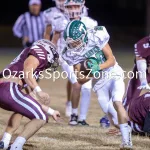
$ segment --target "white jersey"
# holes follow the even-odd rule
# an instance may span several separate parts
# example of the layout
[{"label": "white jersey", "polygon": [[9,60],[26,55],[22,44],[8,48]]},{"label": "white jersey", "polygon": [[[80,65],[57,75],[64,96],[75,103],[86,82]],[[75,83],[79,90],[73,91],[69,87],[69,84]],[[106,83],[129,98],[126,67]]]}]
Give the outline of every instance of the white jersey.
[{"label": "white jersey", "polygon": [[52,29],[53,27],[54,29],[53,22],[56,22],[56,20],[63,17],[64,15],[64,14],[61,10],[56,7],[51,7],[53,8],[50,8],[44,11],[45,25],[47,26],[48,25],[52,25]]},{"label": "white jersey", "polygon": [[[79,52],[74,51],[70,51],[65,48],[62,54],[63,59],[70,65],[74,65],[86,60],[87,59],[93,57],[99,60],[100,60],[101,63],[104,63],[106,60],[105,56],[102,50],[108,42],[110,37],[105,27],[103,26],[98,26],[94,28],[96,29],[89,29],[88,32],[88,42],[86,47],[85,47],[83,51]],[[114,78],[118,79],[119,78],[123,75],[123,72],[120,66],[118,66],[117,61],[116,64],[114,66],[103,70],[103,75],[101,71],[100,74],[100,78],[96,79],[94,78],[92,83],[93,85],[93,90],[96,91],[106,84],[110,79]]]},{"label": "white jersey", "polygon": [[[63,17],[59,18],[54,22],[53,23],[54,30],[58,32],[61,32],[61,36],[58,42],[58,53],[61,55],[62,52],[65,47],[65,42],[63,36],[63,32],[66,28],[68,23],[70,22],[69,18],[68,18],[64,15]],[[94,20],[89,17],[81,17],[81,21],[84,23],[88,30],[89,29],[94,29],[94,27],[98,25],[97,21]]]},{"label": "white jersey", "polygon": [[[66,62],[70,65],[73,65],[78,64],[78,63],[83,61],[91,57],[94,57],[98,59],[102,59],[101,62],[103,62],[103,58],[105,61],[105,56],[103,54],[102,50],[104,46],[108,43],[109,39],[110,38],[108,33],[105,27],[103,26],[99,26],[95,27],[95,29],[88,29],[88,41],[87,45],[83,51],[78,52],[70,51],[66,49],[64,49],[62,56]],[[96,29],[97,27],[98,29],[98,30]],[[97,58],[98,57],[100,58]]]}]

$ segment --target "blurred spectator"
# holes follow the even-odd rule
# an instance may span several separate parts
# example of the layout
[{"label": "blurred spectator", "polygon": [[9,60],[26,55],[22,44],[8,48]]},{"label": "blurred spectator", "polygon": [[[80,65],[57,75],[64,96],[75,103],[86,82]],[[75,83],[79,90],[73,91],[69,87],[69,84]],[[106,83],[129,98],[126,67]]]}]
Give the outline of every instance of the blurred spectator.
[{"label": "blurred spectator", "polygon": [[25,12],[24,14],[20,15],[16,22],[15,23],[13,27],[13,32],[15,37],[22,38],[22,42],[24,47],[28,47],[32,45],[32,43],[42,38],[43,38],[43,36],[45,25],[44,21],[43,12],[41,12],[41,0],[30,0],[29,3],[29,12]]}]

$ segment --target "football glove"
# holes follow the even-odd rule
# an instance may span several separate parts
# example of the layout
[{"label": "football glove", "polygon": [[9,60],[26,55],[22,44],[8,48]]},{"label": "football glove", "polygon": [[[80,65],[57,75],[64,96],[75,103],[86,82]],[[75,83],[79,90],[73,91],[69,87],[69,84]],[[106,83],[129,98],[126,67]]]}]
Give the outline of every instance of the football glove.
[{"label": "football glove", "polygon": [[92,57],[93,58],[89,58],[86,62],[87,66],[87,68],[91,70],[92,75],[94,75],[96,77],[100,76],[99,75],[100,67],[98,62],[97,59]]}]

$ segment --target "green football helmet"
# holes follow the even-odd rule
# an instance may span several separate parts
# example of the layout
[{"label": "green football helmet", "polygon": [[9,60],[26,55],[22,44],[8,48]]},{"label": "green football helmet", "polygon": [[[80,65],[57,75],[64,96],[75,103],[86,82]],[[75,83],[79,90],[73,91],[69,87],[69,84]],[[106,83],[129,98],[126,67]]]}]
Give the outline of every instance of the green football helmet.
[{"label": "green football helmet", "polygon": [[87,33],[87,29],[84,23],[79,20],[74,20],[70,22],[67,26],[64,32],[64,38],[66,42],[67,48],[67,50],[73,51],[75,53],[81,53],[81,50],[82,52],[87,44],[88,40]]},{"label": "green football helmet", "polygon": [[65,12],[68,17],[73,19],[81,16],[83,7],[85,3],[85,0],[66,0],[64,4],[65,10]]}]

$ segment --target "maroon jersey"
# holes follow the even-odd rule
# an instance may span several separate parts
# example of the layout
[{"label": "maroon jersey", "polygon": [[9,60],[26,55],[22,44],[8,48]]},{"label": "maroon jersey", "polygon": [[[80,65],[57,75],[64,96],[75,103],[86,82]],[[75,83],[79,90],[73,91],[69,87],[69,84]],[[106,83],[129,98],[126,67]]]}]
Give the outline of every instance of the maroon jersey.
[{"label": "maroon jersey", "polygon": [[[144,38],[139,41],[135,44],[135,56],[143,58],[145,58],[147,63],[147,66],[150,66],[150,36],[148,36]],[[139,78],[138,79],[135,75],[134,78],[130,79],[130,81],[129,81],[127,90],[125,98],[123,103],[124,103],[125,108],[127,109],[128,106],[131,100],[136,98],[140,96],[141,90],[137,89],[140,85],[141,84]],[[134,74],[137,74],[138,68],[137,70],[136,60],[135,63],[133,70]],[[148,83],[150,83],[150,75],[147,71],[146,74]]]},{"label": "maroon jersey", "polygon": [[39,72],[44,70],[48,67],[47,52],[44,48],[44,47],[37,45],[39,46],[35,47],[37,46],[24,49],[12,62],[0,73],[0,74],[3,78],[4,75],[5,77],[11,75],[15,76],[16,77],[20,77],[23,72],[24,65],[24,61],[28,58],[29,55],[33,55],[35,57],[39,60],[39,65],[33,73],[35,73],[35,78],[38,77],[39,73]]},{"label": "maroon jersey", "polygon": [[139,41],[135,44],[135,55],[139,57],[144,58],[147,60],[148,65],[150,65],[150,36],[146,36],[148,37],[145,37]]},{"label": "maroon jersey", "polygon": [[135,99],[132,99],[131,104],[130,102],[128,113],[130,118],[133,122],[138,124],[139,125],[143,128],[144,124],[144,121],[147,114],[150,110],[150,92],[146,92],[148,93],[144,94],[141,96]]}]

